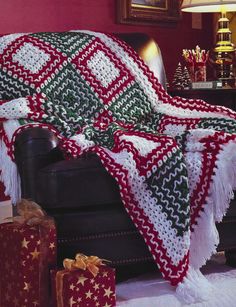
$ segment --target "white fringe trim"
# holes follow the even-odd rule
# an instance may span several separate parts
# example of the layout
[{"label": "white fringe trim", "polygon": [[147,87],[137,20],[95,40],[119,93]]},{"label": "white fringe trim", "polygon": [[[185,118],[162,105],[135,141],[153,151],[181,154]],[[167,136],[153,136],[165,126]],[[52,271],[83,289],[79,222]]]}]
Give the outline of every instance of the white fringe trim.
[{"label": "white fringe trim", "polygon": [[204,206],[204,212],[202,212],[197,220],[197,225],[193,226],[194,230],[191,234],[190,253],[190,264],[194,269],[198,269],[205,264],[216,251],[216,249],[219,243],[219,235],[215,223],[222,221],[223,216],[225,215],[229,206],[230,202],[234,195],[233,192],[236,186],[236,146],[235,142],[231,141],[227,144],[222,146],[222,148],[217,157],[216,168],[214,169],[215,173],[212,177],[212,181],[206,203]]},{"label": "white fringe trim", "polygon": [[16,165],[7,154],[7,150],[6,146],[4,142],[0,140],[0,156],[1,174],[0,178],[3,183],[4,183],[5,187],[5,195],[10,197],[13,204],[17,203],[20,199],[21,198],[20,177],[18,173],[17,167]]},{"label": "white fringe trim", "polygon": [[194,269],[198,269],[203,266],[206,262],[212,255],[212,254],[216,253],[216,249],[219,243],[219,235],[216,226],[214,218],[213,209],[213,203],[209,199],[208,203],[205,205],[204,212],[201,212],[200,216],[197,221],[198,224],[193,226],[194,230],[191,234],[190,247],[190,264]]},{"label": "white fringe trim", "polygon": [[230,141],[227,145],[223,145],[221,150],[217,157],[216,167],[215,170],[215,174],[213,177],[213,182],[212,186],[210,190],[210,196],[213,202],[214,216],[216,222],[221,222],[229,207],[230,202],[234,197],[233,191],[236,187],[236,144],[234,141]]},{"label": "white fringe trim", "polygon": [[176,293],[179,300],[184,304],[189,304],[201,302],[209,300],[211,296],[212,292],[214,288],[210,282],[205,278],[199,270],[195,270],[190,266],[188,271],[186,277],[184,277],[183,282],[178,285],[176,289]]},{"label": "white fringe trim", "polygon": [[[1,171],[0,180],[4,183],[5,187],[5,195],[10,197],[13,204],[14,204],[19,201],[21,197],[21,193],[20,176],[19,176],[16,164],[10,158],[7,153],[7,148],[5,144],[1,139],[0,142],[0,169]],[[18,121],[16,120],[9,120],[3,123],[4,129],[9,140],[11,140],[14,133],[18,128],[20,125]]]}]

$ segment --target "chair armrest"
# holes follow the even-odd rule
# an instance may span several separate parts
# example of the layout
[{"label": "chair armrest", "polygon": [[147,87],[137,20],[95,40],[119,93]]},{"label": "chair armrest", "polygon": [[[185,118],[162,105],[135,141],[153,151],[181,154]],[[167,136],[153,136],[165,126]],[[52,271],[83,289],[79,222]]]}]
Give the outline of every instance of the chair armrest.
[{"label": "chair armrest", "polygon": [[158,80],[166,90],[166,75],[163,60],[161,51],[159,46],[155,40],[152,37],[145,33],[141,33],[137,32],[139,33],[115,33],[115,35],[119,38],[124,41],[134,49],[148,66],[150,69],[158,79]]},{"label": "chair armrest", "polygon": [[31,199],[37,201],[36,193],[37,189],[37,184],[38,170],[50,164],[64,159],[62,153],[57,146],[59,141],[55,134],[49,130],[38,127],[32,127],[34,128],[29,128],[23,131],[16,137],[15,144],[15,158],[21,180],[22,197]]}]

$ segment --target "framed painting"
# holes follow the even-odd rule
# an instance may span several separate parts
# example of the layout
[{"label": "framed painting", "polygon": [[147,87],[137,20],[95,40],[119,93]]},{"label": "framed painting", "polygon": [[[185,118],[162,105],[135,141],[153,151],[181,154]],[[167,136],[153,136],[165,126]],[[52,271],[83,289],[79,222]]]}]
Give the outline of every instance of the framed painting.
[{"label": "framed painting", "polygon": [[177,22],[180,18],[180,0],[117,0],[117,15],[119,23],[134,24],[153,24],[164,23],[162,24]]}]

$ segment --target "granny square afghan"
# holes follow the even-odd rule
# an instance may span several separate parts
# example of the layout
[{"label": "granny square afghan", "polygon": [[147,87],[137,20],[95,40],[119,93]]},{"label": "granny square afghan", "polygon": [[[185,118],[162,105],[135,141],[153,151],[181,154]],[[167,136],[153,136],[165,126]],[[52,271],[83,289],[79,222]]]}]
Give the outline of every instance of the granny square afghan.
[{"label": "granny square afghan", "polygon": [[210,105],[203,101],[169,96],[153,74],[132,48],[112,35],[88,31],[78,32],[13,34],[0,37],[0,161],[1,175],[6,187],[7,193],[15,203],[20,197],[19,178],[14,161],[14,141],[16,134],[30,126],[40,126],[54,131],[61,140],[60,146],[67,156],[76,158],[89,151],[96,152],[104,166],[118,183],[122,200],[127,211],[142,235],[164,277],[177,287],[177,291],[186,302],[193,302],[204,297],[211,287],[198,270],[216,250],[218,239],[215,222],[221,220],[227,209],[235,187],[236,113],[224,107]]}]

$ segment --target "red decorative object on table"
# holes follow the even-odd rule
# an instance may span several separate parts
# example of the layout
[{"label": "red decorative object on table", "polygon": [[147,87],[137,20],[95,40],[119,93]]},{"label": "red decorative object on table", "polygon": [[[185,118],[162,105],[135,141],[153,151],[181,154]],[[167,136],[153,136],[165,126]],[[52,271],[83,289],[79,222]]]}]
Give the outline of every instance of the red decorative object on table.
[{"label": "red decorative object on table", "polygon": [[193,49],[191,50],[183,49],[183,56],[188,65],[189,74],[192,82],[195,82],[206,81],[206,64],[208,60],[209,56],[209,51],[201,50],[199,46],[196,46],[195,50]]},{"label": "red decorative object on table", "polygon": [[[102,260],[95,256],[87,256],[80,254],[76,254],[77,261],[66,259],[65,259],[63,264],[66,269],[58,270],[52,270],[51,274],[52,280],[52,285],[53,307],[65,307],[69,306],[80,307],[112,307],[116,305],[115,286],[115,269],[102,264]],[[88,260],[89,265],[81,266],[84,258]],[[66,261],[77,263],[79,265],[67,265]],[[94,259],[100,261],[99,265],[93,265]]]},{"label": "red decorative object on table", "polygon": [[[53,220],[47,217],[40,218],[32,215],[28,212],[26,215],[30,214],[30,219],[26,220],[23,216],[10,223],[0,224],[0,307],[13,307],[17,306],[24,307],[33,307],[37,306],[44,307],[49,307],[49,285],[50,277],[49,273],[51,268],[55,267],[56,263],[56,229]],[[30,224],[35,222],[35,225]]]}]

